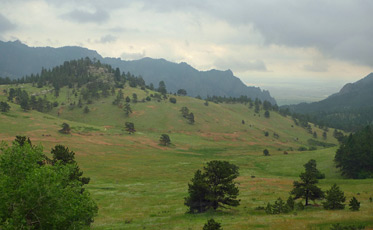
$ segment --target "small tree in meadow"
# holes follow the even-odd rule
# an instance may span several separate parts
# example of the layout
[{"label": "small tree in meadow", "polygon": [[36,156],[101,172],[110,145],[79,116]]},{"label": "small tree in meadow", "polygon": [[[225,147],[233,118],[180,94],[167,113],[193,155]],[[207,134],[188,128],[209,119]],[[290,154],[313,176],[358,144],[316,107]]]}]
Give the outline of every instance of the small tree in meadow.
[{"label": "small tree in meadow", "polygon": [[358,202],[358,200],[354,197],[350,200],[349,205],[350,208],[349,209],[353,211],[359,211],[360,207],[360,202]]},{"label": "small tree in meadow", "polygon": [[125,130],[130,134],[134,133],[136,131],[134,125],[134,123],[130,122],[125,122]]},{"label": "small tree in meadow", "polygon": [[123,109],[125,113],[126,117],[128,117],[132,112],[132,111],[131,107],[129,103],[127,103],[124,105],[124,109]]},{"label": "small tree in meadow", "polygon": [[263,152],[264,156],[269,156],[270,154],[269,155],[269,150],[268,149],[264,149]]},{"label": "small tree in meadow", "polygon": [[171,142],[170,138],[168,134],[162,134],[159,141],[160,143],[160,145],[167,146],[171,144]]},{"label": "small tree in meadow", "polygon": [[62,126],[62,129],[58,131],[61,133],[66,134],[70,134],[71,129],[69,125],[70,124],[64,123],[60,126]]},{"label": "small tree in meadow", "polygon": [[207,220],[209,221],[204,225],[203,230],[222,230],[221,225],[221,224],[217,222],[213,219],[209,219],[211,220]]},{"label": "small tree in meadow", "polygon": [[188,187],[188,197],[185,197],[185,205],[188,206],[190,213],[200,213],[211,209],[215,210],[220,207],[231,206],[238,206],[240,201],[237,197],[239,193],[239,189],[234,181],[239,175],[237,166],[226,161],[219,161],[215,160],[207,163],[204,168],[204,172],[197,170]]},{"label": "small tree in meadow", "polygon": [[323,204],[324,209],[330,210],[343,209],[344,209],[345,205],[346,204],[342,204],[345,202],[346,198],[344,195],[344,192],[340,190],[340,188],[335,184],[330,188],[331,189],[326,191],[326,200]]},{"label": "small tree in meadow", "polygon": [[292,195],[294,195],[294,199],[303,198],[304,198],[306,202],[305,203],[306,207],[309,203],[309,199],[313,201],[324,197],[324,192],[318,187],[316,185],[318,182],[318,180],[315,173],[310,170],[306,170],[306,172],[301,173],[300,176],[301,181],[294,181],[293,184],[293,189],[291,192]]},{"label": "small tree in meadow", "polygon": [[192,124],[194,124],[195,120],[194,118],[194,114],[191,112],[188,116],[187,118],[189,123]]}]

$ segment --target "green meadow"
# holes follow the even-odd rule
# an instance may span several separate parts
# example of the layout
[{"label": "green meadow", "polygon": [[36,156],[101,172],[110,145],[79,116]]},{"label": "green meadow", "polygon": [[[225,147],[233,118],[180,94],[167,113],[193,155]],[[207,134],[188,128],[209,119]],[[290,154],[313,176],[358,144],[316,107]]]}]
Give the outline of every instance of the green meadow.
[{"label": "green meadow", "polygon": [[[210,217],[222,224],[223,229],[330,229],[332,224],[363,224],[373,228],[373,203],[368,200],[373,194],[373,179],[360,180],[344,179],[335,167],[333,160],[338,147],[324,148],[317,146],[317,150],[309,151],[298,151],[299,147],[311,148],[308,141],[314,137],[303,128],[294,124],[293,118],[280,116],[277,112],[270,111],[270,118],[265,118],[263,109],[257,114],[245,104],[216,104],[211,102],[206,107],[203,100],[187,97],[168,95],[177,99],[176,104],[154,98],[150,101],[134,103],[130,102],[133,113],[127,118],[121,106],[113,105],[114,95],[94,101],[88,105],[90,112],[84,113],[82,108],[70,108],[71,102],[77,104],[79,99],[68,87],[62,88],[57,99],[48,87],[39,89],[27,84],[16,86],[0,86],[0,101],[6,101],[6,96],[3,90],[12,87],[21,87],[31,93],[37,93],[60,105],[47,113],[32,111],[25,112],[16,104],[10,102],[11,110],[6,113],[0,113],[0,139],[10,144],[17,134],[29,136],[33,144],[42,144],[46,153],[57,144],[68,146],[76,155],[76,159],[85,176],[91,177],[91,181],[87,188],[100,208],[92,229],[201,229]],[[205,163],[212,160],[226,160],[240,167],[240,175],[237,179],[240,193],[241,206],[200,214],[187,214],[184,199],[187,195],[188,184],[197,169],[201,169]],[[293,212],[289,214],[269,215],[254,208],[274,202],[278,197],[287,200],[294,180],[298,180],[304,164],[311,159],[316,159],[318,169],[326,175],[326,179],[320,180],[318,185],[324,190],[328,189],[336,182],[345,193],[347,203],[354,195],[361,203],[360,211],[354,212],[347,209],[335,211],[323,210],[321,200],[302,211]],[[132,94],[136,93],[139,101],[155,92],[127,87],[123,89],[124,97],[129,96],[132,100]],[[312,124],[312,130],[317,132],[317,140],[329,143],[339,144],[333,137],[333,129],[329,129],[326,141],[322,137],[323,131]],[[194,113],[195,123],[191,125],[181,116],[180,109],[185,106]],[[159,145],[159,137],[164,133],[170,135],[172,146],[164,147]],[[130,135],[123,129],[126,121],[134,122],[136,133]],[[71,134],[65,135],[58,132],[64,122],[68,123],[72,129]],[[263,149],[269,149],[270,156],[263,156]]]}]

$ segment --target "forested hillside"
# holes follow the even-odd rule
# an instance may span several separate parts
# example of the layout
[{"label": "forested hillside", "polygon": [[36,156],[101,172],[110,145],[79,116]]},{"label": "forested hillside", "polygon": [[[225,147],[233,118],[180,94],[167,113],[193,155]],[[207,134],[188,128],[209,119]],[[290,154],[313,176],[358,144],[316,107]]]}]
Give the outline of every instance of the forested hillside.
[{"label": "forested hillside", "polygon": [[312,103],[302,103],[297,105],[283,106],[283,108],[289,108],[291,112],[303,114],[307,116],[310,121],[316,123],[350,131],[355,131],[367,125],[372,124],[373,118],[373,73],[371,73],[364,78],[354,83],[347,84],[338,92],[321,101]]}]

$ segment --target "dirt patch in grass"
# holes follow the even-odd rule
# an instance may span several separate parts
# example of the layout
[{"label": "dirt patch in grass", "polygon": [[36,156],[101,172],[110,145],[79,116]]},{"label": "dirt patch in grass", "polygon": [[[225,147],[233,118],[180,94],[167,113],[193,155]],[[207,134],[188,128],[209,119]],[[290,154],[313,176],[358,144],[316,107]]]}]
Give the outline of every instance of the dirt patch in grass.
[{"label": "dirt patch in grass", "polygon": [[146,107],[148,108],[155,109],[157,107],[153,105],[147,105]]},{"label": "dirt patch in grass", "polygon": [[291,190],[293,182],[293,180],[286,179],[270,178],[254,178],[249,182],[250,186],[250,190],[256,190],[261,189],[264,187],[279,188],[285,190]]},{"label": "dirt patch in grass", "polygon": [[146,146],[149,147],[163,150],[167,150],[168,148],[159,145],[158,141],[153,140],[148,138],[140,137],[128,136],[124,138],[135,143],[136,143],[139,148],[145,148]]},{"label": "dirt patch in grass", "polygon": [[133,111],[133,113],[132,114],[137,117],[141,116],[146,112],[142,110],[140,111]]},{"label": "dirt patch in grass", "polygon": [[220,133],[209,132],[205,133],[198,133],[199,136],[206,138],[211,139],[215,141],[229,140],[232,141],[238,141],[240,136],[240,133],[236,132],[232,133]]}]

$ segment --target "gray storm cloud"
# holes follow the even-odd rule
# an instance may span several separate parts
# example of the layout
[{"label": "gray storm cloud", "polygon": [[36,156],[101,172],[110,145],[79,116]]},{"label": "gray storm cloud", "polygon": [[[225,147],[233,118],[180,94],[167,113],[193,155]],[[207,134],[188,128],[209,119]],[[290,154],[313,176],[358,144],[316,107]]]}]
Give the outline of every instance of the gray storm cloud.
[{"label": "gray storm cloud", "polygon": [[4,33],[11,30],[15,28],[16,26],[9,21],[8,19],[1,14],[0,15],[0,33]]},{"label": "gray storm cloud", "polygon": [[209,0],[205,1],[193,1],[152,0],[152,1],[143,0],[144,9],[159,12],[182,11],[198,11],[227,22],[233,27],[244,24],[250,24],[263,35],[266,44],[272,44],[283,45],[293,47],[315,47],[325,55],[363,65],[373,66],[373,46],[371,42],[373,35],[373,1],[361,0],[325,1],[320,0],[310,1],[293,1],[289,0],[279,1],[270,0],[266,1],[256,0],[249,1],[241,0],[235,0],[222,2],[218,2]]},{"label": "gray storm cloud", "polygon": [[74,21],[80,23],[102,23],[107,21],[110,17],[110,16],[108,12],[101,9],[100,10],[96,10],[95,12],[84,11],[82,10],[74,10],[68,13],[61,16],[62,18]]}]

